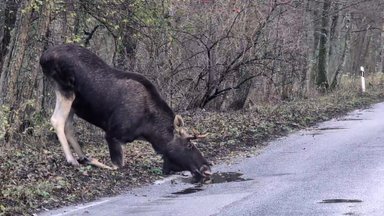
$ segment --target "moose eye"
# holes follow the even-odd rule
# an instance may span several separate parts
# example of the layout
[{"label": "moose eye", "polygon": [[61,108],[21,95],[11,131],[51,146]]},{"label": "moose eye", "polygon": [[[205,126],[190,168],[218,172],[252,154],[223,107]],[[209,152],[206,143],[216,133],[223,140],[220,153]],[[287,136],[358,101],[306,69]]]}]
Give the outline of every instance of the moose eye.
[{"label": "moose eye", "polygon": [[192,150],[193,149],[196,147],[196,143],[195,143],[191,141],[189,142],[188,143],[187,147],[188,145],[188,149]]}]

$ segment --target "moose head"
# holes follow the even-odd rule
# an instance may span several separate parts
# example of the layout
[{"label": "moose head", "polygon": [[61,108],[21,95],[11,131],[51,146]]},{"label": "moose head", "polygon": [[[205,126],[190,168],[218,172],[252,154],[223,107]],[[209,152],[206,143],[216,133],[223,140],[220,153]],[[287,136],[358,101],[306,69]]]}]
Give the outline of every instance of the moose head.
[{"label": "moose head", "polygon": [[168,151],[163,155],[164,162],[163,167],[163,173],[168,174],[173,171],[174,172],[182,171],[187,170],[191,172],[195,179],[199,179],[208,177],[211,175],[211,171],[210,167],[212,164],[205,159],[203,155],[192,141],[195,140],[205,138],[208,134],[199,134],[197,131],[193,130],[193,135],[188,134],[184,128],[184,122],[180,115],[176,115],[174,122],[174,138],[169,142],[167,147]]}]

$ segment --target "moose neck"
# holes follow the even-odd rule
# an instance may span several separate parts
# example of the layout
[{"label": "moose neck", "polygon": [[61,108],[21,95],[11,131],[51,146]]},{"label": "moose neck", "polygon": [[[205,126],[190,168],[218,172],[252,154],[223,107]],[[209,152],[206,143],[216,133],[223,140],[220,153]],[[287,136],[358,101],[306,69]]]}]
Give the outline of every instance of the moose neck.
[{"label": "moose neck", "polygon": [[162,154],[164,154],[168,149],[168,143],[169,143],[173,140],[174,136],[174,134],[169,132],[161,131],[154,131],[154,132],[146,136],[145,139],[149,142],[150,142],[153,147],[157,153]]}]

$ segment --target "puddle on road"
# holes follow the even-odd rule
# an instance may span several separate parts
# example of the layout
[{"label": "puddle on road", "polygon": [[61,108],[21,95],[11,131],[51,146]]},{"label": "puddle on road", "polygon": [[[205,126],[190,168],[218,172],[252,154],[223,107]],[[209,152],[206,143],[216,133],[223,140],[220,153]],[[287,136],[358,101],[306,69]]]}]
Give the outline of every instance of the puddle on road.
[{"label": "puddle on road", "polygon": [[339,121],[361,121],[365,119],[360,118],[340,118],[336,120]]},{"label": "puddle on road", "polygon": [[310,133],[308,134],[314,137],[320,135],[324,134],[323,133],[323,131],[341,130],[347,129],[348,128],[340,127],[323,127],[321,128],[317,128],[309,129],[315,132]]},{"label": "puddle on road", "polygon": [[347,128],[339,127],[325,127],[323,128],[318,128],[316,129],[322,131],[329,130],[340,130],[345,129]]},{"label": "puddle on road", "polygon": [[[210,179],[204,180],[204,182],[200,183],[198,183],[198,185],[176,192],[175,192],[171,194],[178,195],[189,194],[198,192],[204,190],[203,186],[211,184],[215,184],[233,182],[237,182],[253,180],[249,178],[242,178],[243,174],[242,173],[232,172],[216,172],[218,173],[213,173]],[[190,183],[192,182],[188,182],[186,183]]]},{"label": "puddle on road", "polygon": [[276,177],[287,176],[295,174],[293,173],[274,173],[276,174],[272,174],[262,175],[265,177]]},{"label": "puddle on road", "polygon": [[344,215],[349,215],[353,216],[356,215],[360,215],[354,212],[348,212],[343,214]]},{"label": "puddle on road", "polygon": [[325,204],[343,203],[360,203],[364,201],[357,199],[326,199],[318,203]]},{"label": "puddle on road", "polygon": [[189,178],[187,179],[183,179],[182,181],[186,183],[205,184],[214,184],[232,182],[236,182],[254,180],[249,178],[245,178],[241,177],[244,175],[242,173],[234,172],[216,172],[211,175],[209,179],[205,179],[201,181],[203,182],[194,182],[194,180]]},{"label": "puddle on road", "polygon": [[253,179],[251,179],[242,177],[243,175],[242,173],[232,172],[216,172],[218,173],[214,173],[211,177],[206,183],[215,184],[219,183],[234,182],[248,181]]},{"label": "puddle on road", "polygon": [[171,194],[180,195],[189,194],[198,192],[203,190],[204,189],[200,187],[202,186],[197,186],[189,188],[176,192],[175,192]]}]

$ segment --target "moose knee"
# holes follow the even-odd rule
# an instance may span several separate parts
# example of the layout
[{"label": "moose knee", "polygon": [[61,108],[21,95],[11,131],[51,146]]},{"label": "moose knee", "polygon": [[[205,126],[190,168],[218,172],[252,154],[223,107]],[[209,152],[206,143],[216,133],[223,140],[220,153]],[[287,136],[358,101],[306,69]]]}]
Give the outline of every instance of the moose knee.
[{"label": "moose knee", "polygon": [[64,124],[63,120],[54,115],[53,115],[50,120],[51,123],[54,128],[56,129],[61,126],[64,126]]}]

